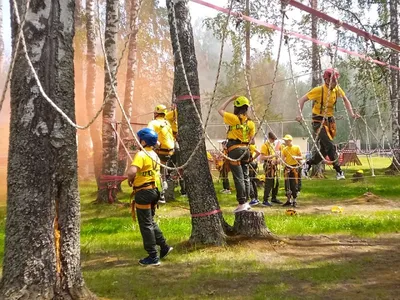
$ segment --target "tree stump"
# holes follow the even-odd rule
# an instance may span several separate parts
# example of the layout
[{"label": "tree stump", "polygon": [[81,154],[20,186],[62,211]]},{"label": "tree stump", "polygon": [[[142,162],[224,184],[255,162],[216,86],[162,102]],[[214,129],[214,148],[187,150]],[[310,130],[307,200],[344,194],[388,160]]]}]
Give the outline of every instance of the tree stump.
[{"label": "tree stump", "polygon": [[235,220],[233,230],[236,234],[245,236],[250,237],[263,237],[272,236],[272,235],[265,223],[264,214],[263,212],[253,211],[243,211],[235,214]]}]

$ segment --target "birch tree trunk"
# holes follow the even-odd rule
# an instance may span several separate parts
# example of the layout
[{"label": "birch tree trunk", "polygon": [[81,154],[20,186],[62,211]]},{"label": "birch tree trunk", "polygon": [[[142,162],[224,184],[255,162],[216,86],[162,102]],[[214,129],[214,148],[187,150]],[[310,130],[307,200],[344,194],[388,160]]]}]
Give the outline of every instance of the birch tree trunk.
[{"label": "birch tree trunk", "polygon": [[[132,111],[132,106],[134,95],[135,83],[135,79],[137,68],[137,34],[139,29],[138,26],[138,16],[142,0],[129,0],[130,14],[130,33],[128,49],[127,69],[126,78],[124,102],[124,109],[129,120],[131,119]],[[125,149],[128,146],[126,142],[125,145],[121,144],[119,145],[118,156],[118,175],[123,175],[126,169],[128,156]],[[130,136],[128,124],[124,117],[122,117],[121,127],[120,134],[121,139],[125,142]]]},{"label": "birch tree trunk", "polygon": [[[196,58],[194,44],[192,27],[190,21],[190,14],[187,6],[188,0],[178,1],[167,0],[168,16],[169,20],[172,45],[174,53],[175,75],[174,84],[177,100],[179,135],[180,139],[181,157],[182,162],[186,162],[198,143],[201,142],[200,147],[196,154],[184,171],[184,178],[189,199],[190,208],[191,214],[198,214],[216,212],[220,209],[217,199],[208,165],[204,139],[202,139],[202,127],[191,101],[188,98],[189,92],[186,85],[182,65],[180,60],[178,40],[190,88],[193,95],[198,96],[200,92]],[[223,224],[222,213],[218,212],[206,216],[192,217],[192,230],[190,241],[196,243],[220,245],[225,243],[225,236],[222,225]],[[196,106],[199,112],[201,111],[200,102],[196,100]],[[176,18],[176,27],[173,23]],[[174,18],[174,10],[176,17]],[[179,100],[183,98],[186,100]]]},{"label": "birch tree trunk", "polygon": [[[106,9],[106,15],[105,44],[106,58],[108,62],[104,64],[105,72],[104,96],[107,100],[103,112],[102,136],[103,146],[102,175],[112,176],[116,176],[118,167],[117,152],[117,137],[114,130],[117,130],[116,125],[115,113],[116,105],[116,96],[115,92],[117,89],[116,70],[117,66],[117,45],[118,23],[119,19],[118,15],[119,11],[119,0],[107,0]],[[100,184],[97,200],[98,203],[112,203],[116,200],[117,184],[115,181],[111,181]],[[112,87],[114,84],[115,90]]]},{"label": "birch tree trunk", "polygon": [[[7,213],[4,264],[0,292],[0,299],[16,300],[21,299],[92,299],[91,293],[86,289],[82,276],[80,262],[80,202],[77,180],[77,163],[76,130],[63,119],[43,98],[25,58],[22,48],[12,50],[18,52],[13,77],[11,81],[11,113],[8,170]],[[29,55],[46,93],[71,119],[75,120],[74,95],[73,45],[74,25],[74,0],[43,0],[31,2],[24,31]],[[18,9],[21,16],[25,14],[26,0],[18,0],[16,8],[11,0],[12,24],[12,43],[17,43],[18,24],[14,11]]]},{"label": "birch tree trunk", "polygon": [[[96,38],[95,15],[95,0],[86,0],[86,40],[87,44],[86,65],[87,69],[86,78],[86,108],[89,120],[93,118],[96,112],[96,80],[97,76],[96,61]],[[102,161],[102,144],[100,126],[100,121],[96,121],[89,127],[92,142],[93,152],[93,161],[94,171],[98,187],[100,187],[100,180]]]},{"label": "birch tree trunk", "polygon": [[[75,27],[74,48],[75,50],[74,55],[75,85],[75,101],[78,114],[76,116],[77,122],[82,125],[87,123],[87,117],[85,96],[84,89],[84,71],[85,71],[83,62],[85,50],[84,39],[84,29],[82,19],[82,0],[76,0],[75,5]],[[81,130],[77,132],[78,138],[78,175],[82,178],[87,179],[89,175],[89,158],[91,146],[89,130]]]},{"label": "birch tree trunk", "polygon": [[[400,170],[400,165],[396,162],[400,162],[400,130],[399,126],[400,122],[400,90],[399,86],[400,82],[400,78],[399,71],[392,68],[390,72],[391,84],[391,95],[392,118],[392,140],[394,151],[397,161],[393,158],[391,169],[396,170]],[[399,44],[399,19],[398,0],[390,0],[390,38],[392,43]],[[399,55],[397,51],[391,49],[390,64],[395,66],[399,66]]]}]

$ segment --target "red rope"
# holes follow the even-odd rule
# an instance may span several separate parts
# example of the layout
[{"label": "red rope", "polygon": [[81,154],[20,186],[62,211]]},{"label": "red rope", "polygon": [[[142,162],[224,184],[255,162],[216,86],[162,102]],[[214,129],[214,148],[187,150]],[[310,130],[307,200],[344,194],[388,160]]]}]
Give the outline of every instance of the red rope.
[{"label": "red rope", "polygon": [[108,202],[111,204],[115,202],[115,200],[112,194],[112,191],[116,189],[117,189],[117,184],[127,179],[127,176],[123,176],[105,175],[101,175],[100,178],[100,183],[102,183],[103,184],[98,187],[101,189],[108,189]]},{"label": "red rope", "polygon": [[[373,62],[376,64],[382,65],[396,70],[400,70],[400,67],[388,64],[388,63],[377,60],[365,55],[336,46],[329,43],[323,42],[319,40],[300,34],[296,32],[284,30],[284,34],[292,36],[302,39],[310,41],[313,43],[329,48],[334,48],[341,52],[354,56],[358,57],[364,60]],[[243,19],[249,22],[251,22],[264,27],[270,28],[274,30],[281,31],[280,27],[245,15],[243,15]],[[206,6],[225,13],[229,13],[229,10],[215,5],[202,0],[190,0],[193,2],[197,3],[201,5]],[[231,12],[231,15],[238,16],[239,14],[235,12]]]},{"label": "red rope", "polygon": [[182,96],[177,96],[176,99],[176,101],[181,101],[194,99],[192,100],[200,100],[200,96],[195,95],[189,96],[191,95],[180,95]]},{"label": "red rope", "polygon": [[191,215],[193,218],[196,217],[203,217],[213,215],[221,212],[221,210],[219,209],[217,209],[212,211],[204,213],[193,214]]}]

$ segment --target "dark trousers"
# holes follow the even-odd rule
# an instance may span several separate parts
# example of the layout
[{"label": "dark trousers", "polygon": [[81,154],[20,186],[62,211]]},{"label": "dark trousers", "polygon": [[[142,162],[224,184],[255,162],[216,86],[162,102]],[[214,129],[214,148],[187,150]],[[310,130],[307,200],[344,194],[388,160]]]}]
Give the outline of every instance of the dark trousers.
[{"label": "dark trousers", "polygon": [[[177,163],[181,164],[180,159],[180,150],[179,148],[175,148],[174,154],[171,156],[170,163],[171,167],[175,167],[179,164]],[[180,172],[176,175],[178,175],[178,179],[180,187],[180,191],[182,195],[186,194],[185,183],[183,177],[183,172],[179,170],[176,170],[176,172]]]},{"label": "dark trousers", "polygon": [[269,197],[271,192],[271,200],[275,200],[277,196],[279,188],[279,180],[277,168],[275,165],[267,165],[265,169],[265,181],[264,192],[264,196],[263,200],[266,202],[269,201]]},{"label": "dark trousers", "polygon": [[249,169],[250,187],[250,198],[253,199],[258,199],[257,180],[257,163],[255,162],[251,162],[249,165]]},{"label": "dark trousers", "polygon": [[139,226],[143,241],[144,248],[148,253],[150,257],[156,257],[158,254],[156,246],[157,245],[163,248],[167,246],[166,241],[162,233],[157,224],[154,220],[155,210],[160,194],[157,189],[151,189],[149,190],[142,190],[138,191],[135,195],[135,200],[136,204],[148,205],[148,204],[152,205],[150,209],[140,209],[136,208],[136,213]]},{"label": "dark trousers", "polygon": [[230,161],[230,167],[233,177],[236,190],[236,197],[239,204],[243,204],[247,202],[250,192],[249,167],[248,163],[250,156],[249,151],[247,147],[239,147],[228,152],[228,157],[235,159],[242,157],[240,161]]},{"label": "dark trousers", "polygon": [[[314,122],[312,124],[314,133],[314,137],[317,137],[316,143],[320,145],[320,151],[323,157],[328,156],[331,161],[336,161],[333,163],[333,167],[337,172],[341,172],[341,168],[339,164],[337,159],[337,155],[335,146],[333,142],[329,137],[324,126],[323,125],[318,136],[317,135],[322,123]],[[323,159],[316,149],[313,154],[311,159],[307,161],[307,165],[316,165],[320,163]]]},{"label": "dark trousers", "polygon": [[228,190],[230,190],[230,185],[228,176],[229,172],[229,161],[227,160],[225,160],[222,166],[220,173],[220,177],[222,180],[223,189]]},{"label": "dark trousers", "polygon": [[291,196],[294,200],[295,199],[297,198],[298,186],[298,182],[299,178],[298,174],[298,170],[297,168],[291,169],[293,168],[285,168],[285,187],[286,195],[290,200]]}]

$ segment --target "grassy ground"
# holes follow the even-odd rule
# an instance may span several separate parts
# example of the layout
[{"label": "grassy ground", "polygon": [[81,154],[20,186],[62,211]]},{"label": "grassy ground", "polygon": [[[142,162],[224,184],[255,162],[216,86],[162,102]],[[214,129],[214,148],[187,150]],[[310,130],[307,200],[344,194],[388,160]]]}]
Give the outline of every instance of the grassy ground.
[{"label": "grassy ground", "polygon": [[[304,180],[297,217],[287,216],[283,207],[255,208],[264,211],[267,224],[271,231],[289,240],[288,243],[230,238],[226,247],[191,247],[186,243],[190,236],[191,226],[187,199],[180,197],[175,201],[161,207],[157,212],[157,221],[168,241],[176,249],[164,260],[160,268],[141,268],[136,261],[145,255],[137,224],[132,222],[129,209],[123,205],[92,205],[96,188],[94,182],[81,182],[80,187],[82,203],[81,240],[82,262],[85,280],[90,289],[103,299],[255,299],[397,299],[400,279],[400,233],[400,177],[385,177],[383,170],[377,170],[377,176],[369,178],[368,167],[364,169],[366,177],[364,183],[353,183],[349,180],[337,182],[330,170],[325,180]],[[217,194],[226,220],[232,225],[234,217],[232,211],[236,205],[235,195]],[[3,245],[5,221],[5,204],[0,207],[0,244]],[[124,186],[126,193],[120,194],[120,200],[128,204],[129,188]],[[342,214],[331,213],[331,207],[339,204],[344,210]],[[361,167],[351,167],[345,173],[350,175]],[[216,183],[216,192],[221,189],[220,183]],[[0,257],[4,249],[0,246]],[[382,160],[380,167],[387,163]]]}]

